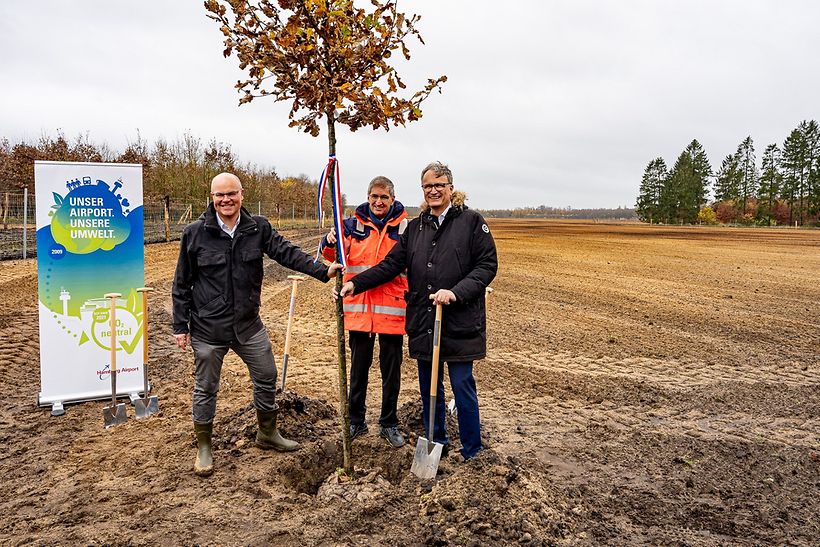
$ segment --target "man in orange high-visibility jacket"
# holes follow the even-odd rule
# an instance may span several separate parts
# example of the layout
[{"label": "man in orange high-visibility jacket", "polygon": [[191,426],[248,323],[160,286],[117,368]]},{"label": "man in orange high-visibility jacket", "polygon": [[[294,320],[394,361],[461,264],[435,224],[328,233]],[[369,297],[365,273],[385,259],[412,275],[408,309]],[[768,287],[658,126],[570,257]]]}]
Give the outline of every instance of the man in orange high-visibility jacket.
[{"label": "man in orange high-visibility jacket", "polygon": [[[400,369],[403,358],[403,337],[405,329],[407,278],[402,274],[377,288],[344,300],[345,329],[349,331],[349,343],[351,350],[351,362],[349,404],[351,438],[355,438],[369,431],[365,419],[368,377],[373,358],[375,335],[379,335],[379,360],[382,379],[382,403],[379,421],[380,435],[396,448],[403,446],[406,441],[398,429],[397,405],[400,387]],[[354,215],[343,222],[347,267],[344,280],[348,281],[358,274],[379,263],[393,247],[408,224],[404,206],[395,199],[394,184],[387,178],[379,175],[370,182],[367,194],[368,201],[358,206]],[[336,231],[332,229],[322,241],[322,253],[325,258],[335,259]]]}]

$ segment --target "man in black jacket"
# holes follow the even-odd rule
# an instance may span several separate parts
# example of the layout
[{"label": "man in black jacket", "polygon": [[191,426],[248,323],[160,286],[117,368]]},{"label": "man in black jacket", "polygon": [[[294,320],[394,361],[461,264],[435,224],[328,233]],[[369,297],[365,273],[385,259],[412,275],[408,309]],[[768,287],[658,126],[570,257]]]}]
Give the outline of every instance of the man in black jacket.
[{"label": "man in black jacket", "polygon": [[278,234],[264,217],[251,215],[242,205],[243,191],[239,178],[229,173],[221,173],[212,180],[211,189],[213,202],[197,220],[185,227],[172,291],[174,336],[177,346],[185,350],[190,343],[195,355],[195,382],[192,413],[198,448],[194,469],[197,475],[208,476],[213,472],[211,440],[222,363],[229,349],[233,349],[247,365],[253,385],[253,399],[259,425],[255,443],[262,448],[289,451],[298,449],[298,443],[282,437],[277,428],[277,410],[274,401],[277,374],[268,333],[259,315],[264,253],[282,265],[326,282],[342,268],[340,264],[322,265]]},{"label": "man in black jacket", "polygon": [[445,402],[442,382],[443,366],[439,372],[434,431],[431,437],[428,421],[435,304],[444,303],[440,357],[448,366],[450,381],[456,401],[462,456],[468,461],[481,449],[480,424],[476,386],[473,374],[473,361],[486,357],[485,289],[496,275],[498,264],[494,240],[482,215],[464,206],[464,194],[453,190],[452,173],[446,165],[434,161],[423,169],[421,179],[425,202],[421,215],[411,221],[399,241],[379,265],[359,274],[341,288],[341,296],[363,292],[393,278],[406,268],[409,287],[407,296],[406,327],[410,357],[418,359],[419,382],[423,405],[423,420],[428,439],[449,446],[445,423]]}]

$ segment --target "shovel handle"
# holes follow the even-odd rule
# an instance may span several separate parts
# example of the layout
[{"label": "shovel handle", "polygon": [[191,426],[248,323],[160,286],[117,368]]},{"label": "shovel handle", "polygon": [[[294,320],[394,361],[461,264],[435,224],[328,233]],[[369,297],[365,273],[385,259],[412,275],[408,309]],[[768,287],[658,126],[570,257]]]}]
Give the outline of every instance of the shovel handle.
[{"label": "shovel handle", "polygon": [[109,325],[111,333],[110,344],[110,362],[111,367],[110,372],[112,391],[112,412],[116,412],[116,345],[117,341],[116,332],[116,300],[121,297],[121,293],[108,293],[103,296],[109,299]]},{"label": "shovel handle", "polygon": [[[440,352],[442,311],[442,304],[436,304],[435,320],[433,332],[433,343],[432,364],[434,372],[438,372],[440,356]],[[434,394],[436,390],[437,374],[433,374],[432,390]]]},{"label": "shovel handle", "polygon": [[431,379],[428,429],[429,441],[434,443],[435,410],[437,395],[437,383],[439,367],[442,312],[442,304],[436,304],[435,320],[433,332],[433,351],[432,356]]},{"label": "shovel handle", "polygon": [[148,295],[153,289],[149,287],[142,287],[137,289],[137,292],[141,293],[142,297],[142,322],[143,348],[143,363],[144,397],[148,399],[148,374],[147,370],[148,364]]},{"label": "shovel handle", "polygon": [[490,296],[493,294],[494,290],[493,288],[489,286],[485,288],[485,321],[488,316],[489,318]]},{"label": "shovel handle", "polygon": [[153,289],[149,287],[142,287],[137,289],[137,292],[141,293],[142,297],[142,319],[143,341],[143,363],[148,363],[148,326],[147,322],[148,314],[148,292],[153,291]]},{"label": "shovel handle", "polygon": [[287,365],[289,358],[290,343],[293,320],[295,313],[295,304],[296,300],[298,283],[306,279],[305,276],[295,275],[290,275],[286,277],[292,281],[292,287],[289,308],[283,359],[282,366],[282,378],[281,389],[284,394],[287,369]]},{"label": "shovel handle", "polygon": [[298,282],[305,279],[303,276],[294,276],[288,276],[288,278],[292,280],[292,287],[289,308],[284,352],[286,356],[289,354],[291,333],[293,318],[295,314],[295,306]]},{"label": "shovel handle", "polygon": [[109,324],[111,333],[110,340],[110,350],[111,370],[112,374],[116,372],[116,345],[117,341],[116,332],[116,300],[122,296],[120,293],[108,293],[103,296],[109,300]]}]

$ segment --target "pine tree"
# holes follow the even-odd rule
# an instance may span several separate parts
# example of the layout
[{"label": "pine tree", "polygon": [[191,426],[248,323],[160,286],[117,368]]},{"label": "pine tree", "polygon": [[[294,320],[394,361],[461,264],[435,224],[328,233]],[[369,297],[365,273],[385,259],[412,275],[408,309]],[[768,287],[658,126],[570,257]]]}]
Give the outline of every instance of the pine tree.
[{"label": "pine tree", "polygon": [[720,168],[717,173],[715,179],[715,200],[718,202],[729,202],[733,204],[737,203],[740,194],[739,189],[740,184],[739,177],[738,159],[736,154],[730,154],[725,157]]},{"label": "pine tree", "polygon": [[709,186],[713,173],[711,166],[701,144],[697,140],[693,140],[686,150],[692,157],[693,170],[691,182],[691,186],[687,194],[687,199],[692,200],[688,206],[688,218],[687,222],[695,222],[700,209],[706,205],[709,192]]},{"label": "pine tree", "polygon": [[687,222],[687,205],[686,200],[687,189],[693,186],[691,182],[693,171],[692,157],[685,151],[680,154],[664,184],[661,195],[661,211],[667,222],[675,222],[680,223]]},{"label": "pine tree", "polygon": [[766,221],[766,224],[771,224],[774,207],[782,185],[783,178],[780,165],[781,161],[780,154],[780,150],[777,144],[770,144],[765,150],[762,159],[762,166],[757,196],[758,201],[757,218]]},{"label": "pine tree", "polygon": [[739,174],[739,188],[740,208],[741,218],[747,215],[748,200],[754,197],[757,192],[758,180],[759,177],[756,165],[756,160],[753,141],[750,135],[739,144],[736,154]]},{"label": "pine tree", "polygon": [[640,186],[640,193],[638,197],[636,207],[638,216],[641,220],[650,222],[657,221],[660,216],[660,203],[662,190],[668,174],[666,163],[662,158],[658,157],[650,162],[646,168]]},{"label": "pine tree", "polygon": [[670,219],[683,223],[691,223],[696,222],[700,208],[706,204],[706,198],[709,188],[709,180],[712,175],[712,170],[705,152],[697,140],[693,140],[679,156],[668,178],[661,195],[661,208],[664,214],[668,214]]},{"label": "pine tree", "polygon": [[805,193],[805,204],[808,214],[813,215],[820,213],[820,128],[815,120],[801,124],[804,137],[806,144],[806,167],[807,174]]},{"label": "pine tree", "polygon": [[789,224],[794,222],[796,209],[799,215],[800,199],[806,176],[804,167],[805,163],[806,147],[804,136],[800,129],[796,127],[784,141],[782,158],[783,176],[783,183],[781,187],[781,198],[789,205]]}]

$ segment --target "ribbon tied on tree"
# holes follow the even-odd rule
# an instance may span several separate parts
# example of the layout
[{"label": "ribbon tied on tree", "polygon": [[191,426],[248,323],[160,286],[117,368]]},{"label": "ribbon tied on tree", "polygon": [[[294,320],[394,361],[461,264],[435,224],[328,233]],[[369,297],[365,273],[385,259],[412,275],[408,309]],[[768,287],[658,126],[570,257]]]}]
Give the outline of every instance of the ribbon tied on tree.
[{"label": "ribbon tied on tree", "polygon": [[[347,266],[346,259],[346,254],[344,245],[343,218],[342,219],[343,210],[341,198],[342,193],[341,191],[339,163],[335,155],[330,155],[328,162],[321,175],[319,181],[317,208],[318,225],[321,229],[324,210],[324,203],[325,189],[328,177],[331,172],[333,173],[333,184],[330,185],[332,206],[333,220],[336,236],[337,244],[337,261],[345,267]],[[321,243],[317,249],[316,260],[318,261],[320,255]]]}]

